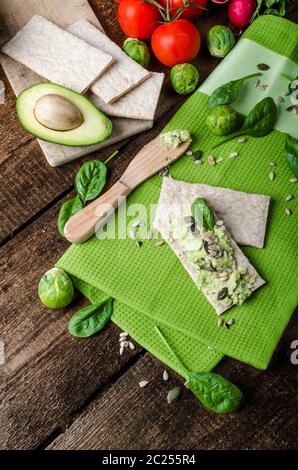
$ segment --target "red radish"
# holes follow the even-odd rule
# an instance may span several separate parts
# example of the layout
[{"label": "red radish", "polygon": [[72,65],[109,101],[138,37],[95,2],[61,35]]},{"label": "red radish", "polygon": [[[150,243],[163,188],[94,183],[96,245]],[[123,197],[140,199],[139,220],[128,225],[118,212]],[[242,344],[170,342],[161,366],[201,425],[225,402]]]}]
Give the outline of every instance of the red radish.
[{"label": "red radish", "polygon": [[256,8],[255,0],[231,0],[228,7],[228,13],[229,19],[232,25],[239,29],[241,33],[248,24]]}]

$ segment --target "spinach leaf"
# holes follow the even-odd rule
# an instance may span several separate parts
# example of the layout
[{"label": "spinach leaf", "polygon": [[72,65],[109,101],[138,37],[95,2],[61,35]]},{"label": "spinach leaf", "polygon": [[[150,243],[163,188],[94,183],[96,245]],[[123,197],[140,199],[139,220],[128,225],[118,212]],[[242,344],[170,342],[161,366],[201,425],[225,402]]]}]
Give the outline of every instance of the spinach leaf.
[{"label": "spinach leaf", "polygon": [[221,86],[214,91],[210,97],[208,103],[208,108],[212,108],[223,105],[227,105],[235,101],[238,96],[240,89],[244,82],[253,77],[263,75],[259,72],[240,78],[241,79],[231,81]]},{"label": "spinach leaf", "polygon": [[95,199],[101,192],[106,182],[107,171],[107,167],[102,161],[96,160],[92,160],[82,165],[75,178],[75,186],[76,190],[84,204],[88,201]]},{"label": "spinach leaf", "polygon": [[74,336],[79,337],[89,337],[93,335],[103,329],[112,316],[113,310],[113,299],[109,298],[101,304],[93,304],[83,308],[76,312],[72,317],[69,323],[68,328],[69,333]]},{"label": "spinach leaf", "polygon": [[215,222],[215,217],[213,211],[209,207],[206,201],[202,198],[198,198],[192,203],[191,210],[192,216],[193,216],[198,226],[202,227],[208,230],[212,230],[214,226]]},{"label": "spinach leaf", "polygon": [[78,194],[75,197],[68,200],[61,206],[58,217],[58,226],[59,232],[63,237],[64,235],[64,228],[66,224],[70,217],[74,215],[81,210],[84,206]]},{"label": "spinach leaf", "polygon": [[237,410],[243,402],[244,398],[243,394],[239,388],[220,375],[209,372],[189,372],[189,387],[194,394],[206,408],[217,413],[229,413]]},{"label": "spinach leaf", "polygon": [[206,408],[217,413],[227,413],[236,411],[244,401],[244,396],[239,388],[220,375],[209,372],[197,372],[189,371],[188,369],[172,348],[159,328],[155,324],[154,329],[166,347],[179,364],[184,376],[188,381],[188,385],[193,393],[201,402]]},{"label": "spinach leaf", "polygon": [[213,146],[213,149],[224,143],[229,141],[238,136],[245,135],[255,137],[261,137],[265,136],[271,132],[274,128],[277,118],[277,109],[276,105],[274,101],[271,97],[266,97],[258,103],[253,108],[245,119],[242,128],[238,131],[230,135],[228,138]]},{"label": "spinach leaf", "polygon": [[294,175],[294,176],[298,178],[298,140],[293,137],[289,135],[286,135],[285,145],[286,159],[290,168]]}]

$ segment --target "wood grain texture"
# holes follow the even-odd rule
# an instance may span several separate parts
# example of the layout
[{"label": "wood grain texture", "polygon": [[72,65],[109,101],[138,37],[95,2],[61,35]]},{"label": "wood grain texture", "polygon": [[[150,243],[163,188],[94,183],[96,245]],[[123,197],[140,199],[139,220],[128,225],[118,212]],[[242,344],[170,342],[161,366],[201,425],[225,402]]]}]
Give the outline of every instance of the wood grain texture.
[{"label": "wood grain texture", "polygon": [[[67,430],[48,446],[49,450],[82,449],[141,449],[148,450],[157,449],[161,450],[242,449],[294,449],[297,442],[296,418],[293,412],[298,403],[297,383],[298,377],[297,367],[291,364],[288,356],[290,341],[297,336],[298,324],[297,320],[289,328],[277,355],[269,370],[265,372],[254,369],[227,358],[217,367],[217,371],[239,386],[245,394],[247,402],[241,411],[228,415],[217,415],[204,409],[190,391],[184,388],[180,378],[170,372],[170,379],[167,383],[162,380],[163,365],[148,354],[131,367],[113,386],[95,398]],[[175,402],[168,406],[166,399],[167,392],[179,384],[183,390],[181,397]],[[149,384],[142,390],[138,385],[141,380],[148,380]]]},{"label": "wood grain texture", "polygon": [[[155,448],[164,449],[199,448],[294,448],[297,443],[297,430],[295,412],[297,405],[297,366],[290,365],[291,341],[298,338],[297,318],[289,327],[268,371],[261,372],[226,358],[218,370],[239,385],[247,395],[248,402],[242,413],[224,417],[212,415],[203,410],[189,392],[185,391],[180,401],[168,408],[164,400],[168,387],[161,379],[163,366],[149,356],[139,362],[140,350],[117,359],[119,329],[111,324],[101,335],[81,341],[69,336],[66,331],[69,316],[83,304],[79,297],[66,312],[49,312],[40,305],[36,291],[40,277],[61,255],[69,245],[59,236],[56,225],[58,211],[66,194],[72,195],[73,177],[79,166],[77,161],[57,169],[48,167],[36,142],[21,129],[16,119],[14,108],[14,95],[1,69],[0,78],[7,86],[5,103],[0,108],[0,194],[2,246],[0,252],[0,339],[5,341],[6,367],[0,366],[0,449],[30,449],[39,447],[60,448]],[[110,165],[108,188],[118,179],[140,148],[156,136],[184,100],[173,93],[167,80],[159,107],[158,119],[155,128],[126,143]],[[211,24],[225,24],[224,9],[214,7],[212,15],[199,21],[203,39],[202,51],[197,61],[202,81],[218,62],[207,54],[205,44],[206,32]],[[109,36],[121,45],[123,38],[115,17],[115,3],[111,0],[89,0]],[[153,384],[140,391],[137,384],[147,374]],[[103,150],[81,161],[93,158],[103,159],[110,152]],[[20,13],[23,23],[28,20],[25,7]],[[164,71],[161,66],[153,62],[153,70]],[[291,14],[291,19],[298,22],[298,12]],[[168,385],[175,385],[181,379],[175,378]],[[4,0],[13,8],[14,0]],[[87,432],[82,436],[80,426]]]},{"label": "wood grain texture", "polygon": [[45,270],[49,269],[68,246],[58,233],[56,225],[58,206],[54,207],[3,247],[0,251],[0,323],[1,339],[5,345],[5,381],[1,390],[1,427],[7,431],[7,436],[0,432],[0,448],[35,448],[54,431],[65,423],[70,415],[77,411],[94,391],[108,383],[121,369],[126,362],[138,353],[139,349],[128,352],[119,359],[118,328],[111,323],[100,335],[84,340],[78,340],[67,333],[67,325],[71,314],[83,305],[81,297],[74,301],[72,307],[63,311],[49,311],[40,304],[37,293],[38,283]]}]

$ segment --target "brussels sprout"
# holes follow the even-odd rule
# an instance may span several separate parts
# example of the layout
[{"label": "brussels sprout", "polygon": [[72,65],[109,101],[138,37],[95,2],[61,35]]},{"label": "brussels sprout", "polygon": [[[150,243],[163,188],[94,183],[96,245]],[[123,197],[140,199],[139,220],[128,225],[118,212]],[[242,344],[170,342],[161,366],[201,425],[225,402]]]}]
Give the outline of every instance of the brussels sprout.
[{"label": "brussels sprout", "polygon": [[74,290],[72,282],[69,276],[62,270],[58,268],[53,268],[44,274],[40,281],[38,289],[38,293],[41,301],[46,307],[53,309],[58,309],[63,308],[70,304],[73,299],[74,295]]},{"label": "brussels sprout", "polygon": [[174,66],[171,70],[170,77],[172,85],[174,89],[178,94],[185,95],[190,93],[194,91],[198,83],[199,79],[199,73],[196,67],[191,64],[186,63],[184,64],[179,64]]},{"label": "brussels sprout", "polygon": [[233,34],[231,30],[227,27],[222,25],[216,25],[211,28],[208,32],[207,37],[207,43],[209,51],[212,56],[222,58],[226,56],[228,52],[232,49],[235,43],[235,39]]},{"label": "brussels sprout", "polygon": [[228,106],[219,106],[212,109],[207,116],[206,123],[210,131],[214,134],[220,136],[224,136],[236,131],[241,128],[244,121],[243,116]]},{"label": "brussels sprout", "polygon": [[150,53],[148,47],[144,42],[137,39],[131,38],[127,38],[124,43],[123,45],[123,49],[126,54],[142,66],[146,68],[148,68],[150,61]]}]

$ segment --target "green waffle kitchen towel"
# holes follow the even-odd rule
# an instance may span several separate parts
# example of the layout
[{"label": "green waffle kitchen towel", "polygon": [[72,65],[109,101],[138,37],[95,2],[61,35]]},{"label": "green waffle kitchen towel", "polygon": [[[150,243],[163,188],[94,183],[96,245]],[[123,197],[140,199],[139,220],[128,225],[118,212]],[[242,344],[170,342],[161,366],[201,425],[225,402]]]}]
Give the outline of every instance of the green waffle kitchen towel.
[{"label": "green waffle kitchen towel", "polygon": [[[208,96],[200,90],[190,97],[169,123],[165,129],[185,128],[191,130],[193,141],[192,148],[204,151],[203,165],[195,165],[191,158],[180,158],[171,168],[171,174],[174,178],[192,183],[204,183],[252,193],[269,194],[271,201],[265,249],[244,247],[243,250],[267,284],[254,293],[244,306],[232,307],[223,318],[235,318],[235,324],[228,330],[217,327],[217,318],[213,309],[184,270],[179,260],[167,245],[157,247],[154,240],[145,241],[141,248],[137,248],[133,240],[99,240],[95,237],[80,245],[72,245],[57,264],[74,277],[77,288],[93,303],[112,295],[116,300],[113,321],[126,331],[148,350],[183,375],[177,363],[165,349],[153,329],[154,323],[158,324],[189,368],[199,370],[210,370],[225,354],[259,368],[266,368],[281,336],[297,304],[297,287],[298,271],[297,246],[298,184],[288,182],[292,175],[284,158],[284,135],[278,129],[265,138],[248,138],[246,143],[239,143],[237,139],[216,149],[214,156],[224,156],[224,161],[212,168],[205,162],[210,149],[219,139],[209,133],[205,125]],[[274,64],[287,58],[290,67],[298,64],[298,26],[286,20],[271,16],[264,16],[255,21],[248,29],[238,44],[246,40],[251,44],[246,55],[238,58],[243,62],[251,61],[252,67],[251,74],[257,69],[254,60],[254,47],[265,46],[274,58]],[[148,207],[157,203],[163,177],[155,176],[136,189],[126,202],[128,206],[138,203]],[[267,176],[272,169],[268,164],[275,160],[275,178],[272,182]],[[229,153],[235,150],[239,151],[239,157],[233,160],[228,158]],[[285,198],[289,194],[294,194],[294,199],[286,205]],[[292,216],[285,216],[284,207],[291,207]],[[229,67],[229,55],[224,60]]]}]

